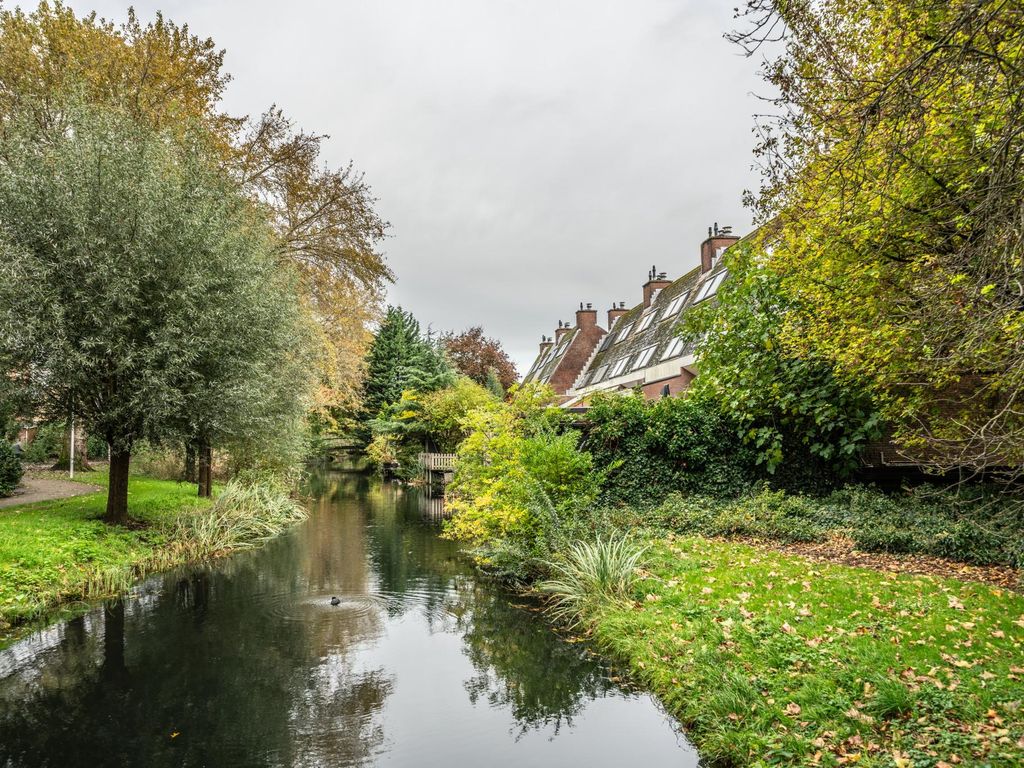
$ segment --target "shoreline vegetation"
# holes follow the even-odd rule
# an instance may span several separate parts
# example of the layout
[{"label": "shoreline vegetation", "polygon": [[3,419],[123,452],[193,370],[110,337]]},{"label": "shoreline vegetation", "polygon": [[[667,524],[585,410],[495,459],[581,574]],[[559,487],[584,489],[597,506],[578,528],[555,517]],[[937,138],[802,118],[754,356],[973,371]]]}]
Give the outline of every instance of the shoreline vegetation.
[{"label": "shoreline vegetation", "polygon": [[546,595],[552,624],[587,639],[662,701],[710,766],[845,765],[946,768],[959,765],[1015,766],[1024,761],[1024,592],[1018,552],[1020,529],[990,510],[954,509],[948,499],[886,496],[862,487],[820,498],[766,491],[728,500],[674,494],[652,506],[593,507],[574,528],[577,544],[557,547],[541,571],[552,578],[532,583],[530,591]]},{"label": "shoreline vegetation", "polygon": [[[102,521],[107,495],[102,492],[0,509],[0,648],[12,643],[27,629],[49,619],[58,620],[65,610],[81,603],[117,597],[129,591],[136,582],[154,572],[216,558],[263,543],[308,516],[304,507],[290,496],[285,486],[273,482],[232,480],[220,488],[213,499],[196,498],[194,485],[132,474],[129,481],[130,525],[112,526]],[[97,471],[81,481],[106,486],[109,478],[106,471]]]},{"label": "shoreline vegetation", "polygon": [[[750,543],[670,534],[636,536],[631,547],[643,557],[628,575],[567,579],[584,590],[568,603],[565,598],[565,560],[557,582],[542,582],[537,589],[554,596],[551,620],[591,639],[598,649],[625,666],[679,720],[705,760],[714,765],[847,765],[888,766],[1019,765],[1024,753],[1024,595],[991,585],[911,573],[900,574],[819,562]],[[629,580],[629,587],[606,591],[598,583]],[[574,553],[569,559],[579,572],[581,558]]]}]

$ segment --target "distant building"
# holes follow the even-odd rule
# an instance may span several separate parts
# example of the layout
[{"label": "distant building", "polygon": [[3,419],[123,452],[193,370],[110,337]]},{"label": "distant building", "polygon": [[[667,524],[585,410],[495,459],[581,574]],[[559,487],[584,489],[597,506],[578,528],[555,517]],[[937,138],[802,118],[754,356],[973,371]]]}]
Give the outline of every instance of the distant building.
[{"label": "distant building", "polygon": [[679,320],[693,307],[714,297],[726,274],[721,255],[740,239],[725,229],[720,230],[716,224],[700,247],[701,264],[682,277],[671,281],[653,266],[642,288],[642,302],[627,310],[624,302],[614,305],[607,313],[608,332],[596,324],[596,312],[583,306],[576,312],[576,326],[560,322],[554,340],[543,336],[539,353],[523,381],[547,383],[563,398],[563,407],[585,407],[589,396],[597,392],[622,391],[639,388],[648,399],[679,394],[686,389],[698,373],[694,365],[693,346],[685,343],[675,333]]}]

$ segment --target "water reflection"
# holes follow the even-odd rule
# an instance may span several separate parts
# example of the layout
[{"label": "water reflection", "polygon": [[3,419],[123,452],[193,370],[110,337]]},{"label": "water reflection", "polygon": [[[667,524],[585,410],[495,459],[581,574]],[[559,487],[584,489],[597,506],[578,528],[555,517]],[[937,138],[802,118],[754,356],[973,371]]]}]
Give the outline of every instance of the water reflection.
[{"label": "water reflection", "polygon": [[316,477],[311,521],[265,548],[206,567],[151,579],[129,600],[97,609],[32,636],[0,653],[0,766],[256,766],[373,765],[424,766],[460,764],[515,765],[617,765],[626,758],[656,765],[695,765],[695,757],[648,698],[624,693],[608,681],[606,670],[578,647],[561,641],[532,612],[475,575],[469,563],[422,518],[418,495],[399,486],[375,484],[362,475],[346,473]]}]

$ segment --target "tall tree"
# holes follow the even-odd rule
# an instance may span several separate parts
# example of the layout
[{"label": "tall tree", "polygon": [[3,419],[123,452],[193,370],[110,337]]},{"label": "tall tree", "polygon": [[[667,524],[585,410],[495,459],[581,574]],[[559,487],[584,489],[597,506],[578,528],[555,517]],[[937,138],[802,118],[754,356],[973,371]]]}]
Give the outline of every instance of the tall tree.
[{"label": "tall tree", "polygon": [[760,153],[765,173],[761,191],[751,198],[762,220],[777,219],[778,232],[766,264],[779,276],[782,290],[805,310],[788,315],[780,338],[794,356],[809,354],[831,361],[838,375],[870,382],[904,443],[939,468],[1024,467],[1024,309],[1021,270],[1024,246],[1024,33],[1020,2],[1000,0],[906,0],[896,3],[855,0],[747,0],[743,28],[731,37],[747,49],[772,53],[764,72],[776,93],[777,117],[762,123]]},{"label": "tall tree", "polygon": [[[125,113],[68,103],[59,110],[61,121],[40,127],[31,108],[10,118],[0,139],[0,320],[0,356],[4,369],[32,394],[39,408],[60,417],[72,412],[112,446],[106,520],[121,524],[127,519],[127,481],[132,446],[141,438],[160,439],[203,402],[204,362],[233,344],[253,342],[252,336],[239,337],[238,318],[224,314],[216,296],[260,298],[256,291],[238,289],[239,274],[251,270],[266,278],[276,266],[265,231],[253,226],[251,207],[217,169],[203,136],[173,141],[166,131],[153,131]],[[228,395],[216,398],[220,407],[248,408],[252,404]],[[271,296],[280,284],[263,280],[262,292]]]},{"label": "tall tree", "polygon": [[454,373],[443,352],[433,340],[422,334],[419,323],[412,314],[398,307],[389,307],[371,344],[367,356],[367,370],[363,393],[364,414],[366,418],[375,418],[385,405],[397,402],[405,389],[415,389],[422,393],[434,391],[454,382]]},{"label": "tall tree", "polygon": [[393,278],[378,247],[388,227],[374,209],[375,200],[364,178],[349,165],[336,170],[325,166],[319,156],[325,136],[296,129],[279,108],[271,108],[255,120],[227,114],[219,102],[230,77],[222,69],[224,53],[214,43],[159,15],[144,24],[130,8],[125,23],[118,25],[91,14],[80,16],[61,2],[41,2],[33,12],[0,9],[0,120],[14,110],[31,109],[41,126],[59,119],[58,108],[67,92],[78,94],[89,103],[119,109],[146,126],[165,130],[179,141],[200,127],[219,161],[245,195],[260,207],[276,234],[275,250],[280,258],[297,266],[304,300],[319,326],[320,352],[314,360],[320,383],[314,404],[326,419],[337,408],[353,409],[360,393],[363,357],[371,337],[371,326],[379,317],[384,285]]},{"label": "tall tree", "polygon": [[384,285],[393,278],[377,247],[388,227],[373,208],[375,201],[363,176],[350,165],[340,169],[325,168],[320,161],[321,142],[328,137],[297,130],[280,109],[272,108],[238,133],[230,168],[245,193],[261,204],[278,235],[277,253],[297,266],[306,299],[321,327],[322,352],[317,362],[321,380],[316,405],[323,415],[338,409],[350,410],[357,406],[363,370],[361,363],[371,337],[370,324],[377,319]]},{"label": "tall tree", "polygon": [[810,352],[795,354],[779,339],[791,315],[804,310],[782,291],[779,276],[763,265],[764,240],[752,238],[728,250],[724,257],[730,273],[711,302],[703,302],[685,315],[681,332],[695,345],[699,370],[695,393],[710,394],[737,427],[741,438],[754,449],[758,461],[773,475],[780,466],[791,470],[797,465],[820,464],[841,475],[856,468],[864,444],[880,436],[879,417],[864,381],[837,377],[830,360]]},{"label": "tall tree", "polygon": [[203,278],[217,299],[196,317],[190,331],[200,340],[184,392],[184,403],[173,424],[186,443],[195,447],[198,466],[196,479],[201,497],[212,495],[212,448],[230,446],[235,454],[277,454],[281,460],[289,456],[290,436],[303,434],[302,423],[314,393],[313,364],[314,328],[300,300],[295,270],[278,262],[273,234],[242,198],[227,193],[220,201],[222,209],[209,216],[211,252]]},{"label": "tall tree", "polygon": [[518,380],[518,375],[514,364],[497,340],[485,336],[482,327],[476,326],[458,334],[449,333],[442,337],[442,343],[451,361],[458,371],[482,385],[486,385],[490,369],[495,370],[502,387],[506,390]]}]

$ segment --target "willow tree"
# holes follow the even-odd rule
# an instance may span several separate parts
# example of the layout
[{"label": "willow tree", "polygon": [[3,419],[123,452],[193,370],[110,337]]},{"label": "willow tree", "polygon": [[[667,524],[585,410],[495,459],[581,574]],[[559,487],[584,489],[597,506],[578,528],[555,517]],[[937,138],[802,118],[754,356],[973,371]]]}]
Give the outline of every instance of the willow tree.
[{"label": "willow tree", "polygon": [[183,389],[185,403],[174,422],[181,439],[197,448],[198,470],[196,479],[200,496],[212,495],[212,448],[228,448],[237,467],[255,463],[261,468],[290,470],[299,463],[303,449],[304,421],[315,392],[315,379],[312,375],[316,335],[311,318],[300,300],[298,279],[293,268],[281,265],[276,256],[276,238],[246,201],[228,193],[218,201],[222,208],[207,220],[207,225],[220,230],[209,241],[218,251],[208,262],[202,278],[207,288],[207,304],[189,331],[202,341]]},{"label": "willow tree", "polygon": [[[195,139],[149,128],[128,114],[69,103],[56,113],[60,119],[40,128],[32,108],[13,115],[0,138],[0,249],[0,356],[8,373],[30,394],[41,411],[56,414],[75,413],[92,433],[103,436],[112,447],[106,520],[122,524],[127,518],[127,480],[132,447],[142,438],[157,440],[176,431],[187,413],[197,427],[205,422],[197,406],[211,400],[203,386],[240,381],[238,376],[209,376],[208,360],[255,342],[257,347],[235,355],[233,360],[260,355],[265,348],[241,325],[254,315],[235,316],[243,298],[257,302],[282,290],[265,228],[253,225],[252,208],[218,169],[201,132]],[[232,390],[215,399],[219,407],[241,409],[253,406]],[[251,397],[259,397],[258,386],[243,389]]]},{"label": "willow tree", "polygon": [[281,110],[271,107],[255,119],[228,114],[221,106],[221,96],[230,78],[223,68],[224,53],[213,42],[159,14],[145,23],[130,8],[125,22],[119,25],[91,14],[80,16],[61,2],[41,2],[34,11],[0,8],[0,120],[14,111],[32,108],[40,125],[53,121],[64,96],[72,91],[90,104],[116,109],[180,142],[201,129],[221,168],[230,176],[239,191],[257,206],[275,234],[274,250],[279,260],[296,267],[300,292],[318,326],[319,352],[313,362],[320,382],[313,405],[328,419],[338,409],[352,409],[359,397],[364,353],[371,338],[370,325],[379,318],[383,286],[393,278],[378,248],[388,226],[375,211],[375,201],[366,180],[350,165],[332,169],[321,161],[323,135],[297,129]]},{"label": "willow tree", "polygon": [[978,471],[1024,466],[1024,29],[1020,0],[907,0],[897,3],[855,0],[749,0],[741,16],[745,25],[731,37],[747,49],[769,54],[764,74],[775,92],[775,117],[762,121],[759,153],[765,173],[761,190],[751,198],[761,219],[777,221],[777,235],[765,264],[779,276],[781,290],[805,311],[790,314],[780,337],[792,352],[831,361],[838,375],[869,383],[875,390],[903,442],[938,468],[965,467]]}]

